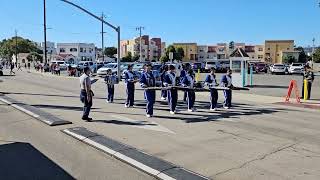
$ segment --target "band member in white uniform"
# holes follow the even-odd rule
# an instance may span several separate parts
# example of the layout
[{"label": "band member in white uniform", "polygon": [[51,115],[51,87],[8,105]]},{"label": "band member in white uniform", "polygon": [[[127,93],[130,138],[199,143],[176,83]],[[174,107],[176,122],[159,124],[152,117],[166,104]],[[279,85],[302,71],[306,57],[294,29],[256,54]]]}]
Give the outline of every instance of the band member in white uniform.
[{"label": "band member in white uniform", "polygon": [[[174,114],[176,113],[176,109],[178,97],[178,92],[176,88],[172,88],[168,90],[167,89],[168,101],[169,106],[170,110],[170,114]],[[163,83],[165,87],[176,86],[176,79],[175,70],[175,66],[171,65],[169,66],[169,70],[166,74],[164,79],[164,83]]]}]

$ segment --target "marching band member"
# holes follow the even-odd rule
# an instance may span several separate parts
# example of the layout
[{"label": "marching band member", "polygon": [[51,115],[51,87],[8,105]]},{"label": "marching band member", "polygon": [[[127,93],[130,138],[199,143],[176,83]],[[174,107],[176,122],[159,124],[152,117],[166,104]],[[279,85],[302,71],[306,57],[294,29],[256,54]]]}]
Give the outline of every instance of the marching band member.
[{"label": "marching band member", "polygon": [[[183,69],[180,74],[180,81],[182,84],[183,79],[187,76],[188,72],[191,68],[189,63],[188,63],[184,65],[183,64]],[[187,100],[187,91],[184,91],[183,100],[185,103]]]},{"label": "marching band member", "polygon": [[[164,65],[162,71],[162,73],[160,77],[162,82],[165,82],[164,81],[165,76],[168,71],[168,66],[166,65]],[[167,90],[161,90],[161,100],[166,100],[167,96]],[[162,83],[162,87],[164,87],[163,83]]]},{"label": "marching band member", "polygon": [[206,84],[210,89],[210,111],[215,111],[217,106],[218,96],[218,91],[216,89],[210,88],[212,87],[218,86],[218,84],[216,80],[215,69],[216,68],[211,68],[210,74],[207,75],[205,81]]},{"label": "marching band member", "polygon": [[[226,74],[222,76],[221,81],[221,86],[231,88],[233,87],[232,82],[232,70],[230,69],[228,69]],[[224,107],[226,109],[230,109],[232,105],[231,106],[232,96],[232,90],[230,89],[228,90],[224,90],[224,98],[225,96]]]},{"label": "marching band member", "polygon": [[107,98],[106,102],[109,103],[113,103],[114,97],[114,89],[117,79],[118,78],[114,75],[112,75],[112,70],[110,69],[107,70],[107,75],[104,80],[107,85]]},{"label": "marching band member", "polygon": [[[156,81],[151,70],[152,68],[151,64],[144,66],[144,71],[141,76],[140,79],[140,83],[142,88],[144,88],[155,87]],[[144,95],[147,102],[146,109],[146,116],[149,118],[153,116],[153,108],[155,101],[155,94],[156,96],[155,90],[149,89],[145,89]]]},{"label": "marching band member", "polygon": [[132,65],[129,65],[128,68],[127,72],[125,74],[125,78],[126,88],[127,98],[125,103],[125,107],[128,108],[133,107],[134,105],[134,99],[135,83],[138,81],[134,79],[134,75],[132,69]]},{"label": "marching band member", "polygon": [[183,79],[182,81],[182,85],[183,87],[187,87],[191,89],[186,90],[187,94],[188,107],[188,111],[190,112],[194,112],[195,110],[194,106],[195,100],[195,91],[193,90],[194,86],[194,82],[193,71],[194,70],[190,69],[187,74]]},{"label": "marching band member", "polygon": [[[177,89],[173,88],[167,90],[168,96],[168,102],[170,109],[170,114],[174,114],[176,113],[176,109],[178,97],[178,94]],[[166,74],[164,79],[164,83],[163,83],[165,87],[169,87],[177,85],[176,84],[175,66],[171,65],[170,64],[169,70]]]}]

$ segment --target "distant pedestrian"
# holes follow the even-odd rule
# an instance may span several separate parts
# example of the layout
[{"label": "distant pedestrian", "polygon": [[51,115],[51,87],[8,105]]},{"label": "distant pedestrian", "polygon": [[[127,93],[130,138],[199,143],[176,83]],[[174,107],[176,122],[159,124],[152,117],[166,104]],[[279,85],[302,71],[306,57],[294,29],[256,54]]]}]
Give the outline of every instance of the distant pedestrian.
[{"label": "distant pedestrian", "polygon": [[57,64],[55,66],[55,71],[58,76],[60,76],[60,66],[61,65]]},{"label": "distant pedestrian", "polygon": [[29,61],[28,64],[28,69],[30,70],[31,65]]},{"label": "distant pedestrian", "polygon": [[25,62],[25,69],[27,69],[27,64]]},{"label": "distant pedestrian", "polygon": [[106,102],[109,103],[113,103],[114,98],[114,94],[115,84],[117,80],[117,77],[116,76],[112,74],[112,70],[110,69],[108,69],[107,72],[107,76],[105,78],[105,82],[107,85],[107,98]]},{"label": "distant pedestrian", "polygon": [[10,75],[15,74],[15,72],[13,70],[15,66],[14,62],[13,64],[12,62],[10,65]]},{"label": "distant pedestrian", "polygon": [[19,64],[18,62],[18,67],[17,71],[20,71],[18,70],[22,71],[21,66],[20,62]]},{"label": "distant pedestrian", "polygon": [[85,67],[84,69],[84,73],[80,76],[80,89],[81,87],[80,98],[81,102],[84,104],[83,111],[82,120],[91,121],[92,121],[92,118],[89,117],[90,111],[93,104],[93,95],[94,95],[91,89],[91,81],[89,76],[91,72],[90,68],[89,67]]}]

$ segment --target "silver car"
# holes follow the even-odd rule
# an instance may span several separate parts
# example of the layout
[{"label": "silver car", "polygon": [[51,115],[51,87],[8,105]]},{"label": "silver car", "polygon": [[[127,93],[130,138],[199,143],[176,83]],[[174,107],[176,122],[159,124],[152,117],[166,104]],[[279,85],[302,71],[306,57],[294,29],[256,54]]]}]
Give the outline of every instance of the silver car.
[{"label": "silver car", "polygon": [[270,72],[273,74],[285,74],[286,72],[286,68],[284,64],[275,64],[270,67]]}]

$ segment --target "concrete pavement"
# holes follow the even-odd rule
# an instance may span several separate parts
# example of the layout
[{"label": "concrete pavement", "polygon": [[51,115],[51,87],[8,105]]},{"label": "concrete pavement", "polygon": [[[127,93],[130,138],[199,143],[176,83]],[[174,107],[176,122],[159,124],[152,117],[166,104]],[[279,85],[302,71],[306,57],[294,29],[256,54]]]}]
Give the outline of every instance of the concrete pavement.
[{"label": "concrete pavement", "polygon": [[[318,120],[319,111],[299,108],[293,108],[272,104],[278,101],[282,101],[282,97],[269,99],[259,96],[240,94],[234,94],[235,108],[228,111],[220,109],[216,112],[208,112],[208,95],[202,94],[197,94],[197,113],[188,113],[184,104],[179,104],[180,113],[174,116],[170,116],[165,102],[157,102],[154,119],[147,119],[144,115],[144,102],[141,90],[136,92],[137,107],[133,109],[125,109],[123,104],[125,90],[122,84],[116,87],[117,94],[115,104],[105,104],[105,85],[99,81],[94,85],[95,97],[92,115],[95,121],[91,123],[80,121],[81,105],[79,101],[78,80],[61,78],[47,77],[19,72],[15,77],[6,77],[1,85],[1,91],[7,93],[6,95],[56,115],[61,118],[73,122],[75,126],[82,126],[111,138],[139,149],[168,161],[215,179],[318,179],[320,175],[318,168],[319,162],[320,146],[319,132],[320,124]],[[218,102],[222,102],[222,94]]]},{"label": "concrete pavement", "polygon": [[96,180],[109,179],[154,179],[145,174],[94,149],[79,142],[69,138],[59,131],[59,127],[52,128],[17,110],[5,104],[0,102],[0,155],[1,159],[0,166],[0,178],[8,180],[13,179],[55,179],[59,180],[66,179],[92,179]]}]

